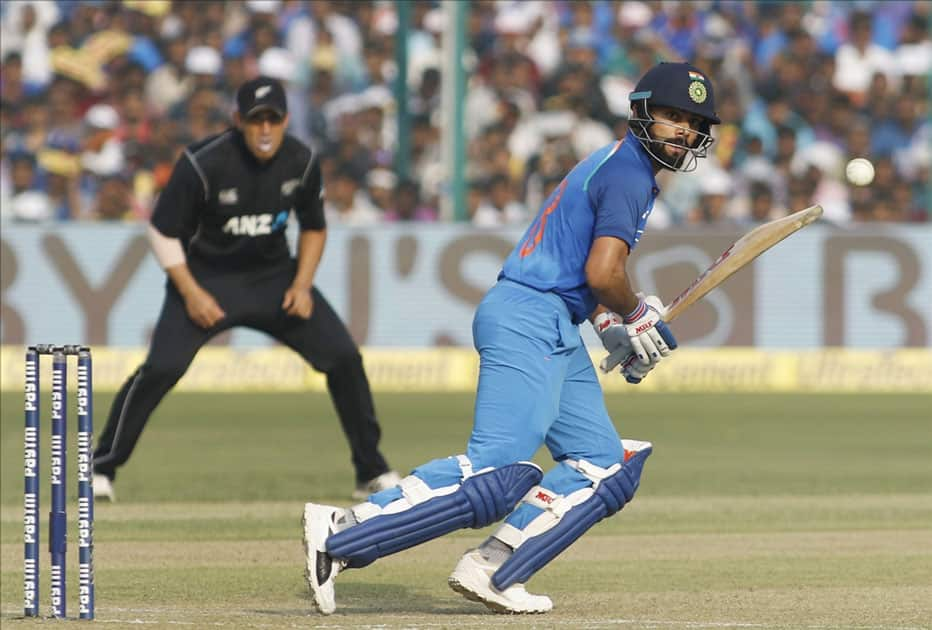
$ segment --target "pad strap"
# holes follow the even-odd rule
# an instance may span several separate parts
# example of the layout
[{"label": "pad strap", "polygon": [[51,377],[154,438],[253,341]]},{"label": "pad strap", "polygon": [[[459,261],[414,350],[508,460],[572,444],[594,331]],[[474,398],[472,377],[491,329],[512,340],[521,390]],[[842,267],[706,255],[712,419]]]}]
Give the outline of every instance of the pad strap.
[{"label": "pad strap", "polygon": [[561,462],[574,469],[591,481],[593,485],[597,485],[604,479],[609,477],[614,474],[621,468],[621,464],[617,463],[608,468],[603,468],[586,460],[575,460],[567,458]]},{"label": "pad strap", "polygon": [[593,495],[593,488],[589,487],[583,488],[568,495],[560,495],[538,485],[530,491],[522,501],[544,510],[521,530],[506,522],[501,525],[493,535],[513,548],[517,548],[527,540],[545,532],[557,524],[567,512]]},{"label": "pad strap", "polygon": [[456,458],[460,467],[462,475],[462,480],[465,480],[474,475],[474,473],[471,460],[464,454],[456,455]]}]

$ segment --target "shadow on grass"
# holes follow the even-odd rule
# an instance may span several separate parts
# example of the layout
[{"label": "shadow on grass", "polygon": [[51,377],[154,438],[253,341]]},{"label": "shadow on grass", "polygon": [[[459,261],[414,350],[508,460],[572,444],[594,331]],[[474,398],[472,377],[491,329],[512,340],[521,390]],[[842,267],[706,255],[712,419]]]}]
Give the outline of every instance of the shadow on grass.
[{"label": "shadow on grass", "polygon": [[[416,588],[409,588],[402,585],[378,583],[356,583],[337,586],[337,615],[342,613],[359,615],[391,613],[407,614],[450,615],[495,615],[481,604],[466,601],[451,590],[448,597],[434,597]],[[306,614],[316,615],[307,592],[303,590],[295,594],[307,604],[305,610],[283,609],[249,609],[244,612],[260,615],[279,616],[290,616]]]}]

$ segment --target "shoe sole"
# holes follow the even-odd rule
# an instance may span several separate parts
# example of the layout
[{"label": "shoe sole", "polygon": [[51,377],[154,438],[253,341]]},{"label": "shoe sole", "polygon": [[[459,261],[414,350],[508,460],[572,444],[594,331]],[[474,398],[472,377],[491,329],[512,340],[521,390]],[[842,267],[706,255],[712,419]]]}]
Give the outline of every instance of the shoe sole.
[{"label": "shoe sole", "polygon": [[305,566],[304,575],[311,597],[312,604],[315,609],[322,614],[329,615],[335,611],[335,604],[332,610],[327,610],[322,607],[319,602],[317,589],[315,589],[316,582],[316,566],[312,565],[311,560],[312,555],[316,558],[318,550],[310,546],[310,536],[308,516],[308,510],[305,508],[302,518],[302,522],[303,534],[302,543],[305,553]]},{"label": "shoe sole", "polygon": [[470,601],[481,603],[494,612],[501,614],[521,615],[522,614],[544,614],[549,610],[529,610],[523,611],[515,610],[495,601],[481,596],[466,584],[453,576],[448,578],[448,584],[450,588]]},{"label": "shoe sole", "polygon": [[448,584],[451,589],[470,601],[480,603],[497,613],[510,614],[520,614],[501,605],[481,597],[457,579],[450,577],[448,580]]},{"label": "shoe sole", "polygon": [[305,553],[305,563],[304,576],[311,598],[311,602],[314,609],[323,614],[327,614],[322,609],[318,602],[315,590],[313,584],[316,584],[316,567],[312,567],[310,560],[312,552],[316,555],[317,549],[311,549],[308,541],[309,537],[307,515],[306,511],[302,516],[302,524],[304,534],[302,538],[302,543]]}]

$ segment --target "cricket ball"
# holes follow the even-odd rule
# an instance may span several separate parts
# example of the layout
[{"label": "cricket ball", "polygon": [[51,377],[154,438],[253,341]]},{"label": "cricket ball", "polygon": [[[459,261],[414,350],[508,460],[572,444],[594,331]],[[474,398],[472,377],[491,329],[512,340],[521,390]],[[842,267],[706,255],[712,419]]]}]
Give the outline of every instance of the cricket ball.
[{"label": "cricket ball", "polygon": [[845,171],[848,181],[852,184],[858,186],[868,186],[873,180],[875,173],[874,167],[870,161],[864,158],[855,158],[847,163]]}]

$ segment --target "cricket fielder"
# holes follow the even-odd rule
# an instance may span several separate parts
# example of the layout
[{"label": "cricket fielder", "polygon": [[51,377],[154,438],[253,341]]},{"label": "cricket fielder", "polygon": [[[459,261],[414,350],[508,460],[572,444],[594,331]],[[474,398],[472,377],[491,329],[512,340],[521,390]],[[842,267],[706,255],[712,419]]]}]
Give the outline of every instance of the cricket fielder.
[{"label": "cricket fielder", "polygon": [[[96,497],[114,500],[113,482],[119,468],[128,461],[154,409],[184,374],[198,351],[214,336],[236,326],[262,331],[293,350],[316,370],[326,374],[328,390],[347,439],[356,476],[355,498],[364,499],[368,494],[393,486],[399,479],[377,447],[381,434],[360,352],[342,321],[313,282],[327,237],[322,204],[324,184],[317,155],[287,132],[288,116],[284,88],[275,78],[259,77],[244,83],[237,91],[236,127],[188,146],[176,162],[170,179],[157,201],[148,231],[153,253],[168,277],[164,301],[145,362],[125,381],[114,400],[94,457],[94,489]],[[297,256],[292,258],[285,232],[293,213],[299,226]]]},{"label": "cricket fielder", "polygon": [[[713,142],[709,127],[717,123],[711,82],[700,70],[686,63],[661,63],[645,73],[630,96],[632,112],[627,136],[583,159],[551,194],[506,262],[497,282],[478,307],[473,324],[474,345],[481,359],[473,429],[464,454],[431,461],[417,468],[397,486],[371,495],[366,502],[344,509],[308,503],[304,511],[306,575],[315,607],[325,615],[335,611],[334,579],[341,570],[366,566],[377,559],[464,527],[481,528],[508,517],[480,547],[466,552],[447,581],[453,590],[502,613],[541,613],[553,609],[550,597],[527,593],[524,583],[597,522],[620,511],[637,491],[643,465],[653,448],[649,442],[620,440],[606,409],[597,377],[577,326],[589,318],[609,352],[627,380],[635,384],[676,347],[675,338],[662,319],[663,305],[656,296],[642,297],[633,290],[624,267],[644,229],[659,191],[654,177],[661,169],[692,171]],[[545,474],[529,461],[543,442],[557,464]]]}]

